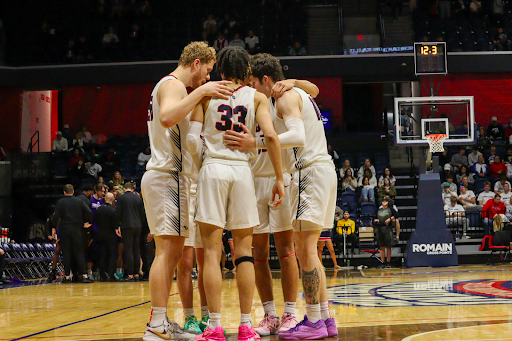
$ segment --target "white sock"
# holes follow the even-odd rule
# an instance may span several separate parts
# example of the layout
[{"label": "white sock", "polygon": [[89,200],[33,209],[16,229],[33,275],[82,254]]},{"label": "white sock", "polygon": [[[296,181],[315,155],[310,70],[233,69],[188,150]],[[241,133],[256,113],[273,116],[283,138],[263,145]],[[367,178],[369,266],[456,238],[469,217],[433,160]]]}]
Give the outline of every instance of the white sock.
[{"label": "white sock", "polygon": [[190,316],[195,316],[194,309],[192,308],[185,308],[183,309],[184,313],[184,317],[186,318]]},{"label": "white sock", "polygon": [[296,302],[285,302],[284,313],[285,314],[289,314],[295,316],[296,304]]},{"label": "white sock", "polygon": [[320,305],[321,315],[321,319],[326,320],[330,318],[330,315],[329,304],[326,300],[326,302],[321,302]]},{"label": "white sock", "polygon": [[269,315],[272,314],[273,316],[277,316],[277,314],[275,306],[275,302],[273,301],[268,301],[263,303],[264,313]]},{"label": "white sock", "polygon": [[[241,320],[240,325],[243,326],[248,326],[250,328],[252,327],[253,323],[250,312],[249,314],[243,314],[242,312],[241,316]],[[274,309],[275,311],[275,308]]]},{"label": "white sock", "polygon": [[162,325],[166,317],[166,312],[167,308],[165,307],[152,307],[150,321],[150,326],[154,327]]},{"label": "white sock", "polygon": [[321,318],[321,313],[320,304],[306,304],[306,309],[308,320],[309,320],[313,323],[314,323],[318,322]]},{"label": "white sock", "polygon": [[201,318],[205,317],[205,316],[209,315],[209,313],[208,306],[201,306]]},{"label": "white sock", "polygon": [[210,313],[209,316],[210,316],[209,321],[209,325],[210,329],[214,330],[216,327],[220,327],[221,325],[221,314],[219,313]]}]

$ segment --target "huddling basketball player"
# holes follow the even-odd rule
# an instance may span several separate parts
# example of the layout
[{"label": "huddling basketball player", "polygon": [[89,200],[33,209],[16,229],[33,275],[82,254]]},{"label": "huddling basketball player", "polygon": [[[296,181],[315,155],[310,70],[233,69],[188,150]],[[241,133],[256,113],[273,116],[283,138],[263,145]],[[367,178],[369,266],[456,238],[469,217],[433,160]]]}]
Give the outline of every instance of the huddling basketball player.
[{"label": "huddling basketball player", "polygon": [[[225,86],[227,82],[207,82],[216,60],[215,51],[202,42],[192,42],[184,48],[176,69],[158,82],[152,92],[148,114],[148,129],[151,151],[151,158],[148,162],[141,184],[150,231],[155,236],[156,252],[150,273],[151,304],[152,308],[150,321],[145,329],[144,341],[150,341],[193,338],[195,334],[185,331],[167,317],[167,305],[173,277],[177,264],[182,256],[185,239],[189,234],[189,199],[190,177],[193,173],[192,160],[186,146],[186,136],[188,132],[190,113],[204,96],[212,96],[226,98],[232,94],[234,90]],[[187,95],[187,87],[193,87],[194,91]]]},{"label": "huddling basketball player", "polygon": [[[197,210],[195,220],[199,226],[204,249],[204,261],[205,291],[210,313],[208,328],[195,340],[225,340],[224,331],[221,325],[220,303],[222,282],[222,273],[220,268],[222,235],[224,226],[232,233],[235,249],[234,256],[237,275],[241,316],[238,334],[238,340],[248,341],[261,339],[252,326],[251,311],[255,284],[254,261],[252,254],[253,228],[260,225],[253,178],[250,163],[256,156],[256,150],[243,151],[229,148],[224,144],[223,138],[225,131],[232,129],[242,132],[242,123],[251,134],[256,134],[256,125],[260,128],[264,134],[265,144],[273,169],[273,182],[268,188],[268,197],[275,207],[281,205],[285,197],[281,150],[281,145],[273,126],[269,111],[269,103],[266,97],[252,88],[242,84],[249,74],[249,54],[241,47],[228,47],[219,52],[217,69],[222,78],[234,82],[227,86],[234,89],[233,95],[227,100],[216,98],[204,98],[192,112],[189,134],[186,139],[191,153],[200,157],[201,147],[204,140],[203,163],[198,177],[197,196]],[[202,132],[203,140],[199,137]]]},{"label": "huddling basketball player", "polygon": [[[302,124],[296,121],[292,122],[296,129],[305,129],[305,142],[303,147],[293,148],[294,164],[292,168],[292,179],[290,185],[290,193],[292,212],[292,225],[294,229],[296,251],[302,273],[302,279],[306,301],[307,314],[302,322],[295,327],[288,330],[279,332],[279,337],[285,339],[319,339],[329,336],[337,336],[337,330],[334,319],[330,317],[327,295],[326,281],[324,269],[317,255],[317,244],[322,228],[332,227],[334,216],[337,186],[337,180],[334,165],[327,151],[327,144],[320,112],[313,98],[303,90],[295,87],[292,91],[288,91],[276,100],[274,105],[277,117],[281,119],[285,117],[300,119]],[[276,58],[268,54],[260,54],[253,57],[251,61],[251,82],[255,88],[270,97],[270,90],[276,81],[271,75],[282,75],[280,63]],[[239,147],[249,149],[253,147],[248,141],[250,137],[246,140],[239,142]],[[286,126],[290,131],[290,122]],[[262,144],[257,138],[257,145]]]}]

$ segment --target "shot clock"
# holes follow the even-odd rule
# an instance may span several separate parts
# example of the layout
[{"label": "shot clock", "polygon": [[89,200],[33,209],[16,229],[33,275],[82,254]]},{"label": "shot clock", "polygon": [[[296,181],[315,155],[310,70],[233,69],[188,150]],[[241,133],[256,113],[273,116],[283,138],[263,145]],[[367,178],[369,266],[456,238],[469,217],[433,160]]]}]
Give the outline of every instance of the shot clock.
[{"label": "shot clock", "polygon": [[423,42],[414,44],[415,75],[447,74],[447,67],[446,44],[445,42]]}]

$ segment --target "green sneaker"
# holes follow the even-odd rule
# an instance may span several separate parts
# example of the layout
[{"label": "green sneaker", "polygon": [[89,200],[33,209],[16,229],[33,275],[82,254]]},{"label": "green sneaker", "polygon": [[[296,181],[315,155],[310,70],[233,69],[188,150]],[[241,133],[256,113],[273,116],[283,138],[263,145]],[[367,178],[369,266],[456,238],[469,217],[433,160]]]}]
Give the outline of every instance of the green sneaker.
[{"label": "green sneaker", "polygon": [[199,324],[195,316],[190,316],[185,319],[184,328],[185,329],[193,332],[202,333],[202,329],[201,329]]},{"label": "green sneaker", "polygon": [[201,332],[204,332],[204,329],[205,331],[208,325],[209,319],[209,315],[205,315],[207,316],[204,316],[201,320],[199,324],[200,330],[201,328]]}]

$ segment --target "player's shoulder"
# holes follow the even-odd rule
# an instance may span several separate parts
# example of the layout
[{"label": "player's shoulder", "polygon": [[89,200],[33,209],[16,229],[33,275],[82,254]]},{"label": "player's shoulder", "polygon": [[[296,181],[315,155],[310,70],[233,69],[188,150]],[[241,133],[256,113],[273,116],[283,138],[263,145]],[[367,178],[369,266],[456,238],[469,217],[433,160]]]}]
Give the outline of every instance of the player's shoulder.
[{"label": "player's shoulder", "polygon": [[179,91],[187,93],[186,92],[186,88],[184,84],[179,80],[173,77],[167,77],[167,79],[162,79],[163,81],[160,85],[158,90],[159,92],[164,91]]},{"label": "player's shoulder", "polygon": [[254,101],[256,105],[257,105],[264,102],[268,103],[268,99],[267,99],[266,95],[258,91],[255,91],[254,94]]}]

